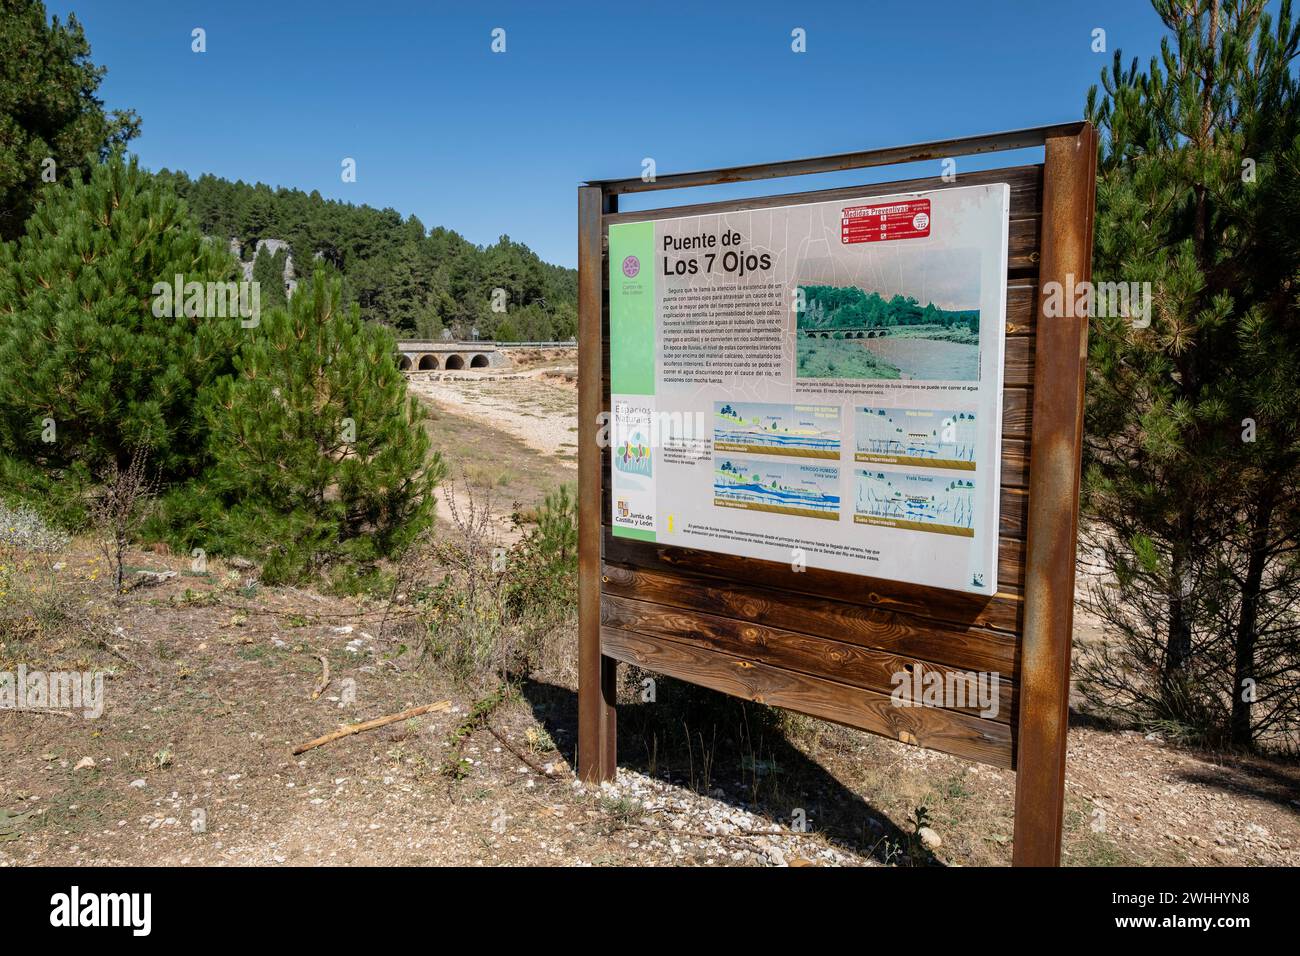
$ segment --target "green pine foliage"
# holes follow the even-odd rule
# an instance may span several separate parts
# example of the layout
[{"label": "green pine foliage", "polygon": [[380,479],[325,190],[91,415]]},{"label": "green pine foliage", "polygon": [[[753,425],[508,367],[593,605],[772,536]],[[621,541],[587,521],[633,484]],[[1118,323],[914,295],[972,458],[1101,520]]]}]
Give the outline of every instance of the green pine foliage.
[{"label": "green pine foliage", "polygon": [[[345,302],[356,302],[364,319],[387,325],[402,337],[433,337],[446,328],[465,339],[477,328],[480,338],[497,338],[498,325],[510,317],[511,329],[527,340],[567,340],[576,335],[577,271],[544,263],[528,247],[502,235],[496,244],[480,248],[448,228],[427,229],[416,216],[403,217],[396,211],[324,199],[319,193],[234,182],[207,174],[191,180],[183,171],[158,173],[189,203],[204,233],[221,239],[238,238],[249,251],[259,239],[274,238],[290,242],[296,269],[306,275],[321,261],[338,270],[345,280]],[[506,292],[506,312],[492,311],[493,290],[500,288]]]},{"label": "green pine foliage", "polygon": [[542,505],[536,510],[534,526],[517,546],[511,557],[511,574],[506,594],[508,606],[522,617],[531,618],[534,626],[541,626],[573,612],[577,597],[577,500],[573,488],[562,484],[556,491],[547,494]]},{"label": "green pine foliage", "polygon": [[169,521],[181,545],[239,554],[261,562],[267,583],[296,580],[320,573],[366,571],[380,558],[399,554],[431,523],[434,503],[432,490],[442,471],[440,459],[432,453],[418,402],[406,394],[406,382],[392,360],[394,344],[391,332],[362,320],[356,307],[343,307],[341,281],[321,271],[300,286],[287,307],[264,312],[258,328],[245,330],[233,375],[223,377],[206,393],[203,407],[211,465],[196,487],[185,489],[168,500]]},{"label": "green pine foliage", "polygon": [[252,277],[259,284],[261,308],[265,310],[286,306],[288,301],[284,277],[287,255],[283,249],[273,253],[266,247],[255,255]]},{"label": "green pine foliage", "polygon": [[1300,37],[1288,0],[1271,17],[1263,0],[1153,2],[1170,33],[1145,71],[1116,62],[1089,95],[1087,113],[1103,134],[1097,195],[1095,281],[1150,283],[1153,306],[1147,328],[1130,314],[1097,317],[1091,333],[1085,451],[1085,500],[1093,546],[1114,573],[1112,585],[1096,589],[1092,602],[1121,639],[1085,664],[1085,689],[1127,716],[1174,727],[1194,738],[1246,747],[1287,738],[1300,724],[1300,373],[1300,241],[1300,113],[1295,66]]},{"label": "green pine foliage", "polygon": [[130,111],[105,112],[96,92],[106,70],[90,62],[90,47],[75,14],[62,24],[58,17],[51,18],[40,0],[0,0],[0,241],[16,239],[34,209],[44,186],[52,182],[69,183],[75,171],[85,172],[115,148],[124,145],[138,133],[139,119]]},{"label": "green pine foliage", "polygon": [[234,263],[222,249],[204,239],[175,195],[157,185],[134,163],[115,157],[93,169],[88,182],[50,188],[20,240],[0,246],[0,452],[25,466],[56,473],[74,469],[97,475],[114,464],[124,466],[137,444],[149,448],[151,462],[165,478],[183,477],[196,471],[205,439],[195,408],[201,388],[230,370],[239,318],[156,315],[154,286],[161,283],[234,279]]}]

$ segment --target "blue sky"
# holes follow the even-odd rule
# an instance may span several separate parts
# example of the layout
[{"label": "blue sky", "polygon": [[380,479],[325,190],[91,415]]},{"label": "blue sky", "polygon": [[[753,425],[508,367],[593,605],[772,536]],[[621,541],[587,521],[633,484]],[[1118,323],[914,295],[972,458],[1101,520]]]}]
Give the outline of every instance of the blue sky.
[{"label": "blue sky", "polygon": [[[127,0],[46,0],[51,14],[77,13],[86,29],[95,61],[109,70],[100,92],[109,107],[136,109],[144,123],[134,147],[144,164],[319,191],[329,197],[417,214],[426,226],[447,225],[481,245],[507,233],[551,262],[575,265],[576,186],[585,179],[638,176],[645,156],[654,158],[659,173],[803,157],[1079,119],[1085,94],[1116,47],[1145,60],[1157,50],[1163,27],[1144,0],[998,0],[932,3],[861,0],[857,2],[521,3],[354,2]],[[897,168],[689,192],[691,201],[901,178]],[[625,210],[686,201],[680,191],[625,198]],[[1028,158],[1005,154],[958,167],[976,169]],[[807,53],[791,52],[791,29],[806,29]],[[342,158],[356,158],[357,182],[341,182]],[[191,30],[206,29],[207,53],[191,52]],[[506,29],[506,53],[491,53],[491,30]],[[1092,53],[1092,30],[1106,30],[1107,54]]]}]

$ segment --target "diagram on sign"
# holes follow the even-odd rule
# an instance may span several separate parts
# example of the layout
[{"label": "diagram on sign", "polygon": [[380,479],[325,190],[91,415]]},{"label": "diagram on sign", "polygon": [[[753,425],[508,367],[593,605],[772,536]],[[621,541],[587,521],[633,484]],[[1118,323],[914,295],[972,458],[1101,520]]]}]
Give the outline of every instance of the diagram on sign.
[{"label": "diagram on sign", "polygon": [[838,460],[840,452],[840,407],[835,405],[800,405],[765,403],[714,402],[714,448],[718,451]]},{"label": "diagram on sign", "polygon": [[975,411],[963,411],[858,407],[855,416],[855,462],[867,463],[916,465],[959,470],[975,471],[978,436]]},{"label": "diagram on sign", "polygon": [[652,465],[649,439],[639,432],[635,431],[614,449],[615,467],[622,472],[649,477],[652,473]]},{"label": "diagram on sign", "polygon": [[757,461],[726,457],[714,457],[714,505],[722,507],[832,520],[838,520],[840,502],[839,487],[839,471],[836,467],[779,461]]},{"label": "diagram on sign", "polygon": [[856,470],[855,523],[970,537],[974,535],[975,484],[973,479],[884,471]]}]

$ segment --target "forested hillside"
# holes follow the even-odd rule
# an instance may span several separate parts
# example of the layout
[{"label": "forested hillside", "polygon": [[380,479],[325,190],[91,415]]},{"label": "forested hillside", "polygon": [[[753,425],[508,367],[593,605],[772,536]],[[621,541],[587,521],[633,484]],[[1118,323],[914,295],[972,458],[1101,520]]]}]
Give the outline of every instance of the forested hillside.
[{"label": "forested hillside", "polygon": [[799,325],[800,329],[916,326],[964,326],[977,335],[979,328],[979,309],[955,310],[942,309],[931,303],[921,306],[916,298],[897,294],[886,300],[877,292],[867,293],[855,286],[806,285],[801,287],[804,291],[806,307],[800,312]]},{"label": "forested hillside", "polygon": [[[203,233],[223,240],[238,238],[248,259],[260,238],[289,241],[298,277],[310,276],[316,258],[342,274],[346,299],[357,302],[364,318],[391,326],[400,337],[439,337],[446,328],[458,337],[468,337],[475,327],[480,337],[504,340],[565,340],[576,333],[576,271],[542,262],[529,248],[504,236],[494,245],[480,248],[453,231],[438,226],[430,230],[414,216],[403,217],[397,211],[324,199],[319,193],[234,182],[208,174],[192,180],[186,173],[163,170],[159,174],[188,204]],[[504,311],[494,309],[493,289],[505,289]]]}]

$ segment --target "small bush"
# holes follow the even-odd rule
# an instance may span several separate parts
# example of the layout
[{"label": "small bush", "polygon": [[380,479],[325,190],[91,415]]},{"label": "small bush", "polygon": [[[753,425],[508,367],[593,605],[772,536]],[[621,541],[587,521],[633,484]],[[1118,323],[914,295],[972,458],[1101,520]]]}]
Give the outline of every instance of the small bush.
[{"label": "small bush", "polygon": [[101,612],[86,589],[61,576],[57,560],[69,544],[69,536],[51,525],[32,507],[7,505],[0,501],[0,670],[10,670],[18,662],[42,661],[49,649],[76,649],[78,644],[69,644],[69,636],[78,636],[100,644],[105,630]]},{"label": "small bush", "polygon": [[464,480],[458,489],[448,489],[447,501],[451,527],[423,554],[411,559],[437,568],[435,580],[412,589],[420,625],[424,654],[457,679],[474,686],[512,682],[538,666],[546,636],[572,614],[576,601],[576,509],[572,494],[565,486],[548,496],[536,514],[536,524],[521,541],[509,549],[503,545],[492,516],[491,491]]},{"label": "small bush", "polygon": [[124,465],[135,445],[148,445],[151,459],[168,481],[193,475],[202,456],[204,437],[196,409],[202,389],[229,370],[240,329],[238,318],[155,314],[155,287],[182,275],[184,283],[233,280],[236,264],[220,244],[207,242],[174,192],[132,161],[115,156],[91,169],[87,180],[47,187],[20,240],[0,245],[0,427],[0,447],[19,461],[51,471],[83,464],[98,472],[114,461]]},{"label": "small bush", "polygon": [[93,481],[88,468],[80,462],[66,468],[48,470],[0,453],[0,501],[29,509],[53,526],[78,531],[86,527],[89,521],[87,502]]},{"label": "small bush", "polygon": [[0,555],[12,554],[19,550],[34,552],[44,555],[58,554],[68,546],[70,539],[66,533],[52,526],[33,508],[24,504],[13,508],[0,500]]},{"label": "small bush", "polygon": [[546,626],[572,614],[577,598],[577,522],[576,499],[568,485],[563,485],[555,492],[548,495],[535,514],[536,524],[509,556],[509,581],[507,587],[507,600],[512,613]]},{"label": "small bush", "polygon": [[392,333],[362,322],[355,307],[343,308],[341,284],[319,271],[294,294],[287,309],[272,309],[246,337],[235,360],[236,374],[218,379],[203,395],[202,408],[211,464],[199,481],[168,496],[162,509],[175,545],[186,550],[196,546],[214,553],[239,554],[258,561],[267,584],[293,582],[327,572],[337,580],[375,571],[377,561],[399,555],[433,522],[432,491],[443,470],[438,455],[431,455],[420,408],[392,360]]}]

